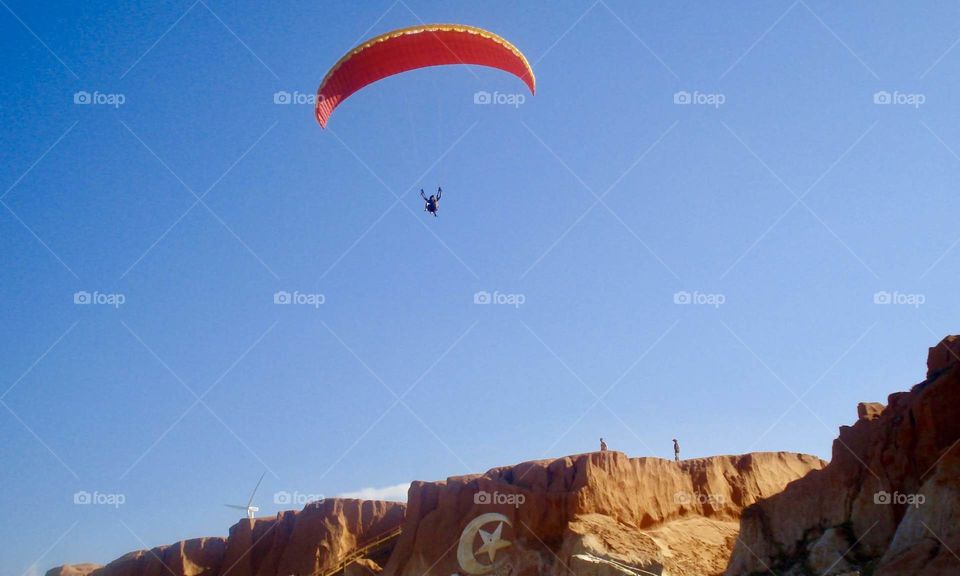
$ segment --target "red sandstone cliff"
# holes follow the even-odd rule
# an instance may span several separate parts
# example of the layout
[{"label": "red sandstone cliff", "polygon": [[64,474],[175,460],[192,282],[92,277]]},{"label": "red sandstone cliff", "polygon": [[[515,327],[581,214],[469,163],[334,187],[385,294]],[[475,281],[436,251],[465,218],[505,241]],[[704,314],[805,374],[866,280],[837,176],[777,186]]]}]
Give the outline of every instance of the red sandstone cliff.
[{"label": "red sandstone cliff", "polygon": [[47,576],[318,576],[331,570],[374,538],[402,526],[401,536],[366,554],[343,572],[348,575],[424,576],[458,574],[620,576],[633,574],[712,575],[744,576],[755,573],[787,576],[871,573],[875,576],[960,574],[960,482],[960,370],[960,337],[948,337],[929,352],[927,379],[908,392],[890,395],[887,404],[858,405],[859,420],[851,427],[842,427],[829,466],[813,457],[783,452],[704,458],[677,463],[654,458],[630,458],[618,452],[593,453],[493,469],[483,474],[412,484],[408,505],[336,499],[309,505],[301,512],[285,512],[272,519],[243,520],[232,528],[228,538],[203,538],[128,554],[106,566],[76,565],[52,569]]},{"label": "red sandstone cliff", "polygon": [[[639,569],[647,573],[700,576],[722,573],[733,546],[741,510],[762,498],[778,493],[790,482],[825,464],[815,457],[785,453],[766,453],[696,459],[678,463],[655,458],[630,458],[619,452],[600,452],[493,469],[485,474],[450,478],[446,482],[415,483],[411,486],[406,520],[399,540],[384,573],[400,576],[420,576],[424,574],[481,573],[492,568],[499,574],[539,576],[549,574],[630,574]],[[508,544],[496,555],[484,555],[483,545],[498,525],[502,525],[500,537]],[[487,535],[471,529],[478,518]]]},{"label": "red sandstone cliff", "polygon": [[82,564],[66,565],[57,567],[47,571],[46,576],[87,576],[95,570],[102,566],[98,564],[88,563]]},{"label": "red sandstone cliff", "polygon": [[927,379],[908,392],[890,394],[887,406],[862,403],[858,409],[859,419],[852,427],[842,427],[829,466],[788,486],[783,492],[746,509],[742,520],[740,538],[726,572],[730,576],[774,572],[778,574],[839,574],[856,570],[870,570],[874,576],[914,575],[943,576],[960,574],[960,560],[953,553],[960,553],[960,450],[954,449],[960,439],[960,338],[951,335],[929,351]]},{"label": "red sandstone cliff", "polygon": [[[272,518],[242,520],[231,528],[228,538],[205,538],[183,541],[173,545],[132,552],[102,567],[78,573],[78,576],[249,576],[305,575],[322,574],[336,567],[340,560],[371,539],[399,527],[404,515],[404,505],[399,503],[342,499],[329,499],[309,504],[301,511],[285,511]],[[46,575],[67,576],[72,572],[54,572],[77,566],[57,568]]]},{"label": "red sandstone cliff", "polygon": [[[648,574],[699,575],[721,574],[734,544],[741,510],[762,498],[778,493],[789,482],[825,465],[815,457],[785,453],[768,453],[715,457],[676,462],[653,458],[631,458],[615,451],[524,463],[490,470],[487,474],[453,478],[439,482],[417,482],[411,487],[409,506],[391,503],[333,499],[309,505],[301,512],[284,512],[271,519],[244,520],[232,527],[228,538],[197,539],[128,554],[103,567],[63,567],[49,576],[316,576],[325,574],[372,539],[402,526],[403,534],[349,567],[347,574],[384,574],[408,576],[491,573],[536,576],[548,574],[602,575],[631,574],[623,569],[644,569]],[[483,547],[496,533],[495,551],[485,553]]]}]

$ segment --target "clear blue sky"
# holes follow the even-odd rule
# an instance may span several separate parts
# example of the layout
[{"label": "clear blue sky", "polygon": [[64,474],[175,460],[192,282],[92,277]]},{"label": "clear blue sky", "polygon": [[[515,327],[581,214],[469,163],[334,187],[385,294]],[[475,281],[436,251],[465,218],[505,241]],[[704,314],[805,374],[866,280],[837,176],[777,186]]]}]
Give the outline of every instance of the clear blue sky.
[{"label": "clear blue sky", "polygon": [[[923,379],[926,348],[956,328],[957,225],[960,128],[957,124],[960,7],[955,3],[744,2],[739,4],[592,2],[221,2],[49,3],[3,0],[0,12],[0,110],[4,144],[0,149],[0,243],[3,256],[0,436],[2,574],[19,575],[65,562],[108,561],[130,550],[225,532],[239,515],[222,504],[244,502],[258,475],[267,471],[258,501],[264,514],[276,513],[275,492],[328,495],[485,470],[495,465],[594,450],[600,436],[627,454],[672,457],[670,438],[679,437],[685,457],[786,449],[828,457],[838,426],[853,423],[857,401],[878,401]],[[475,92],[523,93],[516,77],[483,68],[436,68],[387,79],[348,100],[323,132],[306,104],[274,104],[276,91],[312,95],[327,68],[361,38],[422,21],[467,23],[500,32],[531,58],[539,91],[518,107],[474,104]],[[414,188],[445,187],[441,218],[426,218]],[[522,307],[473,304],[476,291],[523,295]],[[320,307],[273,304],[276,291],[324,295]],[[73,504],[80,491],[123,495],[122,506]],[[122,306],[73,304],[79,291],[122,295]],[[74,104],[82,90],[123,104]],[[722,105],[674,104],[681,90]],[[682,291],[723,304],[674,304]],[[901,304],[874,304],[874,294],[886,291]],[[893,104],[874,104],[879,91],[890,92]]]}]

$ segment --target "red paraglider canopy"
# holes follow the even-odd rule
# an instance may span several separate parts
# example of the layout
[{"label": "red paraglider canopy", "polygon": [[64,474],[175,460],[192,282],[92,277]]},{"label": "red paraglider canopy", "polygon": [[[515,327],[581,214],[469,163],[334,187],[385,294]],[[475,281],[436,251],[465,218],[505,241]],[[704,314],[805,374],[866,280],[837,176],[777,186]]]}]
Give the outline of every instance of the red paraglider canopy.
[{"label": "red paraglider canopy", "polygon": [[474,27],[456,24],[431,24],[396,30],[376,37],[361,44],[342,57],[326,75],[318,90],[316,109],[316,116],[321,126],[325,127],[334,109],[349,96],[368,85],[389,76],[414,69],[438,65],[469,64],[498,68],[519,77],[529,88],[531,93],[535,93],[535,76],[525,56],[510,43],[496,34]]}]

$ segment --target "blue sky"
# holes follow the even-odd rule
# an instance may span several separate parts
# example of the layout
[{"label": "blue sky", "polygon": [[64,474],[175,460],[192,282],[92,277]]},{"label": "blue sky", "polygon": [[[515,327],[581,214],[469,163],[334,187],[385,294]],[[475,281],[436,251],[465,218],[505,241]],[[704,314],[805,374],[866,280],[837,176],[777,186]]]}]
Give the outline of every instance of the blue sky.
[{"label": "blue sky", "polygon": [[[951,331],[958,311],[952,283],[960,258],[956,223],[960,138],[954,103],[960,95],[956,3],[745,2],[737,4],[597,2],[300,2],[46,3],[4,0],[0,15],[2,154],[0,165],[0,249],[3,255],[0,434],[2,574],[29,574],[63,562],[108,561],[130,550],[225,532],[238,518],[224,503],[243,503],[262,472],[261,515],[286,508],[274,495],[332,495],[486,470],[494,466],[594,450],[600,436],[629,455],[672,457],[670,438],[679,437],[685,457],[767,450],[803,451],[828,458],[838,426],[853,423],[857,401],[877,401],[922,379],[926,349]],[[362,38],[419,22],[465,22],[500,33],[527,54],[537,74],[538,92],[518,106],[474,104],[474,93],[523,94],[521,82],[497,70],[461,67],[421,70],[382,81],[349,99],[321,131],[308,104],[274,104],[275,93],[310,96],[329,66]],[[425,218],[415,189],[445,187],[441,218]],[[274,305],[278,290],[323,304]],[[523,304],[474,304],[482,290]],[[73,503],[82,491],[121,505]],[[82,291],[104,303],[75,305]],[[78,91],[104,103],[74,104]]]}]

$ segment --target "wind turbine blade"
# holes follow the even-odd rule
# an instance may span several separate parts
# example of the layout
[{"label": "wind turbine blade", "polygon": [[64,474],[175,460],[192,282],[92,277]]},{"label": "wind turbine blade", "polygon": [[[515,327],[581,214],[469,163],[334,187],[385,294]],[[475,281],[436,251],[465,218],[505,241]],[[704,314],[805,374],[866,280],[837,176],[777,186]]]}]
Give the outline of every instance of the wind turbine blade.
[{"label": "wind turbine blade", "polygon": [[246,510],[249,508],[245,506],[237,505],[226,504],[223,506],[230,508],[247,511]]},{"label": "wind turbine blade", "polygon": [[255,495],[264,477],[265,477],[266,471],[264,471],[261,476],[256,485],[250,497],[247,507],[248,507],[253,504],[252,503]]}]

